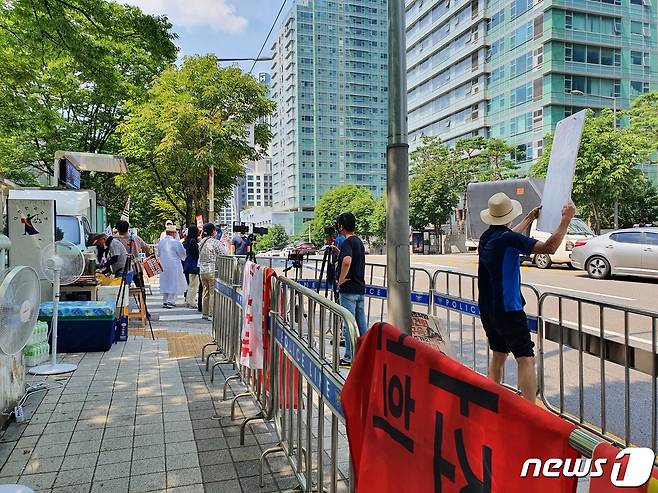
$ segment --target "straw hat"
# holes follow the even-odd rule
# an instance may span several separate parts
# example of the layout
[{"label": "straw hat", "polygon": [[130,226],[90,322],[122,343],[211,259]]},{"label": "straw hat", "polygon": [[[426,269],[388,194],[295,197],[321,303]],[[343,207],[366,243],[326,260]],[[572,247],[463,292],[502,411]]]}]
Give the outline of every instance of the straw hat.
[{"label": "straw hat", "polygon": [[167,224],[165,228],[166,232],[176,232],[177,230],[175,225],[173,224]]},{"label": "straw hat", "polygon": [[504,192],[500,192],[493,195],[488,202],[488,208],[480,212],[480,216],[483,222],[490,225],[506,225],[522,214],[522,207],[519,201],[510,199]]}]

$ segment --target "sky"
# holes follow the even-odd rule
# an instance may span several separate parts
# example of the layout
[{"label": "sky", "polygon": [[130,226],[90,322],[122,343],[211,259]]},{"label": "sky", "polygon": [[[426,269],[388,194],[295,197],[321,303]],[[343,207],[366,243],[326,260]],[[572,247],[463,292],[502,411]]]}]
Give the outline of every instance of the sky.
[{"label": "sky", "polygon": [[[220,58],[235,58],[256,57],[281,6],[283,0],[121,0],[125,3],[138,6],[145,12],[151,14],[166,15],[173,25],[173,31],[179,35],[176,44],[180,47],[179,58],[188,55],[214,53]],[[277,29],[275,28],[261,56],[269,56],[272,42],[275,38]],[[254,70],[254,74],[263,71],[269,71],[269,62],[259,62]],[[287,0],[286,5],[277,25],[281,21],[291,6],[294,0]],[[247,71],[251,68],[252,62],[242,62],[241,66]]]}]

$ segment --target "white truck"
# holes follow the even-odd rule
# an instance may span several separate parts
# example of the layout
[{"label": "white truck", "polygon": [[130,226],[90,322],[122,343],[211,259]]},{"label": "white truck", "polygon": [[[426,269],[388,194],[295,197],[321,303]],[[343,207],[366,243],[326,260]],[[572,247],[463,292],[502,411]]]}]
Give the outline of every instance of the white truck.
[{"label": "white truck", "polygon": [[[527,178],[475,183],[468,184],[467,195],[467,246],[477,248],[480,236],[489,227],[480,220],[480,211],[487,208],[488,199],[497,192],[504,192],[511,198],[520,202],[523,207],[524,214],[512,222],[512,226],[516,225],[524,218],[526,213],[540,204],[544,185],[544,179]],[[594,233],[585,222],[576,217],[572,219],[566,235],[556,253],[551,255],[541,254],[522,259],[531,262],[539,268],[544,269],[550,268],[554,264],[566,264],[571,266],[571,252],[576,242],[593,237]],[[536,230],[536,220],[525,233],[538,240],[547,240],[551,233]]]}]

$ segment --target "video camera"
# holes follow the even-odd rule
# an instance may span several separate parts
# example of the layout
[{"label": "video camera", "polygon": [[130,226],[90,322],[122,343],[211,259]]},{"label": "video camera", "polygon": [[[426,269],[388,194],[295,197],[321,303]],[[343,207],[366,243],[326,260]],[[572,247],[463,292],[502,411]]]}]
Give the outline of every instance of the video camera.
[{"label": "video camera", "polygon": [[256,236],[260,235],[264,235],[268,233],[268,228],[264,227],[258,227],[252,224],[252,231],[250,234],[250,228],[249,224],[241,223],[233,223],[232,229],[234,233],[237,232],[237,233],[248,234],[248,239],[252,242],[256,241]]}]

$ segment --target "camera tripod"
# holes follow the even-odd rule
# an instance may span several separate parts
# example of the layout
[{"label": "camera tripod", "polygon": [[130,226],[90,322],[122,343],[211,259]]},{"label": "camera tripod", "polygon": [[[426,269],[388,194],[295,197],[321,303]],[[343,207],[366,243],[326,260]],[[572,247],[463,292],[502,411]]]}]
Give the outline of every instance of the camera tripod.
[{"label": "camera tripod", "polygon": [[[321,266],[318,285],[315,291],[319,294],[322,287],[323,278],[325,277],[324,296],[328,297],[330,287],[333,297],[332,296],[333,301],[338,302],[338,288],[336,276],[336,259],[334,258],[333,247],[333,239],[331,242],[327,242],[328,247],[325,249]],[[326,269],[326,278],[325,275],[325,267]]]},{"label": "camera tripod", "polygon": [[[129,272],[133,272],[134,274],[133,280],[141,292],[141,302],[144,303],[144,309],[153,341],[155,340],[153,328],[151,322],[151,317],[146,300],[146,292],[143,279],[140,275],[134,255],[129,254],[127,257],[122,274],[119,290],[115,304],[115,314],[119,308],[123,311],[126,294],[126,288],[130,289],[129,282],[127,282],[127,277]],[[119,314],[119,319],[122,317]]]},{"label": "camera tripod", "polygon": [[[286,265],[283,271],[284,274],[293,269],[296,271],[294,276],[295,282],[303,277],[303,270],[304,254],[297,252],[290,252],[286,260]],[[290,266],[287,264],[291,262]]]}]

